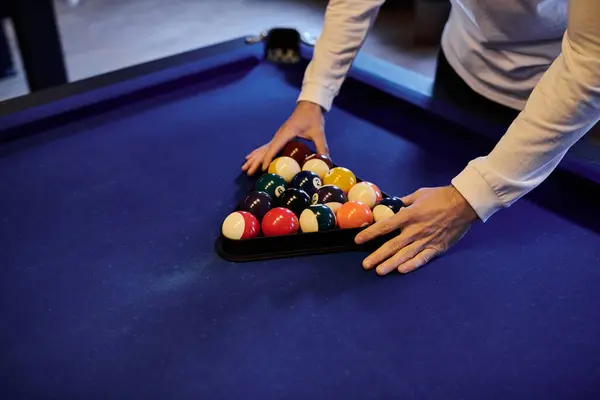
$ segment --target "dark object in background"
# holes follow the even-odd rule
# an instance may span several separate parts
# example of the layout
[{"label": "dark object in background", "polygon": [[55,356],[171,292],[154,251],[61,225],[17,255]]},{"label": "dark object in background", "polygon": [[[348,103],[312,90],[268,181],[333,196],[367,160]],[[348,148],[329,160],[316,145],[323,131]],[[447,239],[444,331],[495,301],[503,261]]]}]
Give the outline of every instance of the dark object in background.
[{"label": "dark object in background", "polygon": [[10,0],[0,2],[12,20],[23,64],[23,68],[26,73],[30,91],[37,91],[67,83],[67,76],[59,34],[56,22],[53,2],[49,0]]},{"label": "dark object in background", "polygon": [[9,77],[14,76],[16,73],[13,62],[9,44],[6,35],[2,21],[0,19],[0,80]]},{"label": "dark object in background", "polygon": [[0,1],[0,79],[15,75],[16,73],[13,62],[10,48],[7,36],[5,31],[4,24],[4,19],[8,18],[8,13],[6,9],[6,5],[4,1]]},{"label": "dark object in background", "polygon": [[268,36],[266,37],[265,54],[265,58],[273,62],[280,63],[298,63],[300,60],[300,49],[301,37],[299,32],[295,29],[281,28],[275,28],[270,30]]}]

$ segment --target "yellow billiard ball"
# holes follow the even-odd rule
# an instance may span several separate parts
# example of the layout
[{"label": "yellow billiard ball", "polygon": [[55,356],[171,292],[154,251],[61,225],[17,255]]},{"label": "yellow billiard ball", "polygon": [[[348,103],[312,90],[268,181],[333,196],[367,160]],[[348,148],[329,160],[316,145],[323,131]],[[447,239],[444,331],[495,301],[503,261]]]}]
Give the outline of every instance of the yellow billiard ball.
[{"label": "yellow billiard ball", "polygon": [[357,182],[357,179],[353,172],[346,168],[342,167],[335,167],[330,170],[325,176],[323,180],[323,185],[332,185],[336,186],[342,190],[346,195]]}]

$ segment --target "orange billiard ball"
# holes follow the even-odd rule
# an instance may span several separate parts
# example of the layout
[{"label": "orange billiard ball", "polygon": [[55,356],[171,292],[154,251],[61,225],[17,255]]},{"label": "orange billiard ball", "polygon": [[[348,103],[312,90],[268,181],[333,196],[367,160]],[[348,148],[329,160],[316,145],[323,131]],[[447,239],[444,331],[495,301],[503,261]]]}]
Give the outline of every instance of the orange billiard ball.
[{"label": "orange billiard ball", "polygon": [[362,228],[373,224],[374,218],[371,209],[363,203],[356,201],[349,201],[341,206],[337,211],[337,219],[339,227],[343,229]]}]

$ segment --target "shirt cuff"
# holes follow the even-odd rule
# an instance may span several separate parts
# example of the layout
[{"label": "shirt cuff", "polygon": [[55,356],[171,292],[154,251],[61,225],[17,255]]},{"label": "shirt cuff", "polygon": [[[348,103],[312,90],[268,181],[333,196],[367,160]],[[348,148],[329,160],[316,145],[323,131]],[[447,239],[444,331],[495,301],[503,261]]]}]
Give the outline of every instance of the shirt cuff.
[{"label": "shirt cuff", "polygon": [[482,221],[486,222],[494,213],[503,208],[503,205],[493,189],[478,171],[470,163],[465,169],[452,180],[452,184],[471,206]]},{"label": "shirt cuff", "polygon": [[306,101],[314,103],[320,105],[325,111],[329,111],[331,109],[332,105],[335,95],[332,91],[325,87],[315,83],[304,83],[298,101]]}]

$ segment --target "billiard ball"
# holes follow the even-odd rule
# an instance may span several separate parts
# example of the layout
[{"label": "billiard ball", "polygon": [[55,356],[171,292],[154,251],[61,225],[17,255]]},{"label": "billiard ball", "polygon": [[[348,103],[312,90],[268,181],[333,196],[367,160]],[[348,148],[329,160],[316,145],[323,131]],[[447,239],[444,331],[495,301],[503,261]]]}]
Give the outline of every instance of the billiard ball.
[{"label": "billiard ball", "polygon": [[274,202],[272,198],[268,193],[260,191],[253,191],[246,195],[242,200],[238,208],[239,210],[244,211],[250,212],[252,214],[260,221],[269,210],[274,206]]},{"label": "billiard ball", "polygon": [[303,165],[306,158],[312,154],[312,152],[309,147],[305,144],[299,141],[294,140],[287,143],[281,151],[280,156],[284,156],[293,158],[299,165]]},{"label": "billiard ball", "polygon": [[267,173],[263,175],[256,181],[255,186],[255,190],[265,192],[269,194],[273,200],[278,200],[288,187],[286,182],[281,176],[274,174]]},{"label": "billiard ball", "polygon": [[326,185],[321,187],[320,187],[312,197],[312,204],[325,204],[333,202],[340,203],[346,203],[346,196],[342,190],[336,186],[332,185]]},{"label": "billiard ball", "polygon": [[252,238],[258,236],[260,232],[260,223],[256,217],[248,212],[244,211],[235,211],[227,216],[222,225],[222,233],[226,238],[234,240],[239,240]]},{"label": "billiard ball", "polygon": [[301,231],[306,233],[311,232],[325,231],[330,230],[336,227],[336,218],[334,212],[328,207],[324,205],[312,205],[302,212],[299,219]]},{"label": "billiard ball", "polygon": [[376,204],[379,204],[382,199],[383,199],[383,195],[381,191],[378,186],[371,182],[364,182],[367,184],[371,186],[374,190],[376,194],[377,200],[376,199]]},{"label": "billiard ball", "polygon": [[377,205],[381,201],[382,197],[380,190],[376,186],[369,182],[360,182],[353,186],[348,193],[348,201],[357,201],[361,202],[365,204],[371,209]]},{"label": "billiard ball", "polygon": [[337,212],[337,219],[339,227],[343,229],[361,228],[372,224],[374,220],[373,214],[370,208],[363,203],[356,201],[349,201],[340,207]]},{"label": "billiard ball", "polygon": [[335,167],[330,170],[325,176],[323,180],[323,185],[334,185],[340,188],[346,195],[351,188],[355,185],[357,181],[356,177],[353,172],[346,168],[342,167]]},{"label": "billiard ball", "polygon": [[297,233],[299,229],[299,221],[296,215],[291,210],[280,207],[276,207],[267,212],[262,221],[262,232],[266,237],[287,235]]},{"label": "billiard ball", "polygon": [[401,208],[405,207],[405,206],[401,199],[397,197],[390,197],[382,199],[379,205],[378,205],[373,209],[373,213],[375,222],[378,222],[385,219],[390,217],[397,213]]},{"label": "billiard ball", "polygon": [[281,197],[280,206],[289,209],[294,212],[295,215],[299,217],[303,210],[309,207],[310,203],[310,196],[304,191],[300,189],[294,188],[288,188]]},{"label": "billiard ball", "polygon": [[309,196],[313,196],[322,185],[322,181],[314,172],[308,171],[301,171],[294,177],[291,183],[291,186],[298,189],[304,190]]},{"label": "billiard ball", "polygon": [[284,156],[277,158],[271,162],[268,169],[268,173],[276,174],[284,178],[285,182],[288,184],[292,181],[293,177],[301,171],[300,167],[297,161],[290,157]]},{"label": "billiard ball", "polygon": [[324,205],[331,209],[334,213],[336,216],[339,209],[342,205],[344,203],[336,202],[327,202],[329,203],[324,203]]},{"label": "billiard ball", "polygon": [[333,166],[332,162],[328,156],[321,154],[313,154],[307,158],[302,166],[302,170],[311,171],[317,174],[322,180],[329,171]]}]

